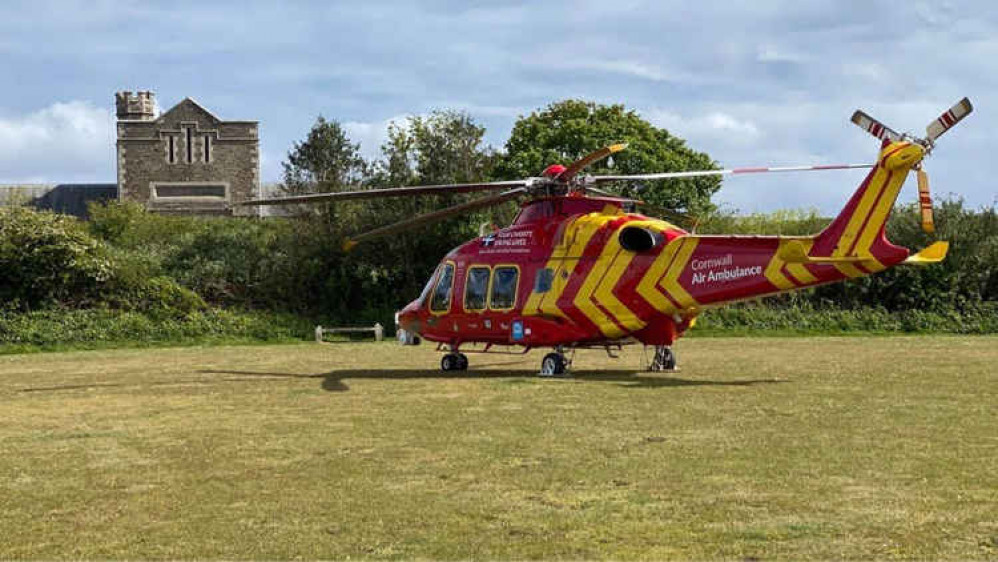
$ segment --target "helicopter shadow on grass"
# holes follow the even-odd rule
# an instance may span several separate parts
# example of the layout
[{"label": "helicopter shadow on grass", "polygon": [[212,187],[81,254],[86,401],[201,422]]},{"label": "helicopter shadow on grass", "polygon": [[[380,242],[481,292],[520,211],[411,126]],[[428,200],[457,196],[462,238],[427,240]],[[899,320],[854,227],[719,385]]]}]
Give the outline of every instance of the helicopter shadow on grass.
[{"label": "helicopter shadow on grass", "polygon": [[[564,382],[569,383],[610,383],[618,387],[647,389],[669,387],[712,386],[746,387],[762,384],[786,383],[791,381],[778,379],[718,380],[683,378],[668,374],[638,372],[633,370],[579,370],[566,377],[540,377],[535,369],[521,369],[445,372],[438,369],[358,369],[336,370],[319,374],[242,371],[230,370],[202,370],[200,373],[236,375],[243,377],[320,379],[322,388],[331,392],[343,392],[351,390],[346,380],[370,379],[375,380],[452,379],[504,379],[510,382],[539,384]],[[502,366],[496,364],[483,366]]]}]

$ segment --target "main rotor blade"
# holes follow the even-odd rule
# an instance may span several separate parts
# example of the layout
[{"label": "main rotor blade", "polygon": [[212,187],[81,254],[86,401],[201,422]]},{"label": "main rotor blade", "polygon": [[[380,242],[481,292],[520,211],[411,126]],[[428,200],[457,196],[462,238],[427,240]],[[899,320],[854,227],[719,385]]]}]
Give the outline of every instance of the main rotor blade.
[{"label": "main rotor blade", "polygon": [[681,213],[677,211],[654,205],[641,200],[628,198],[603,190],[589,186],[585,188],[588,193],[625,202],[630,202],[645,212],[665,217],[676,224],[681,224],[685,223],[692,224],[696,222],[695,217]]},{"label": "main rotor blade", "polygon": [[642,181],[666,179],[749,174],[764,173],[831,170],[848,169],[871,168],[873,164],[840,164],[836,165],[800,166],[778,167],[762,167],[676,172],[629,175],[614,175],[592,176],[585,179],[590,182],[601,183],[619,181]]},{"label": "main rotor blade", "polygon": [[643,211],[643,214],[652,214],[666,219],[676,224],[687,228],[696,226],[699,221],[696,217],[644,202],[645,201],[635,200],[636,205]]},{"label": "main rotor blade", "polygon": [[930,142],[936,139],[972,112],[973,106],[967,97],[965,97],[957,103],[926,127],[927,138]]},{"label": "main rotor blade", "polygon": [[345,250],[349,251],[358,243],[370,239],[408,230],[418,226],[442,220],[451,216],[482,208],[497,205],[516,198],[527,193],[527,188],[520,187],[499,194],[481,198],[391,224],[356,235],[346,241],[343,246]]},{"label": "main rotor blade", "polygon": [[851,121],[858,126],[865,130],[878,139],[883,140],[888,139],[893,142],[901,140],[902,136],[879,121],[870,116],[861,110],[857,110],[852,116]]},{"label": "main rotor blade", "polygon": [[483,191],[499,190],[525,186],[530,184],[530,180],[514,180],[512,181],[490,182],[459,184],[449,184],[361,190],[354,191],[310,194],[253,200],[236,203],[233,205],[255,206],[306,203],[327,202],[331,201],[413,196],[464,193]]},{"label": "main rotor blade", "polygon": [[622,151],[627,147],[627,143],[620,143],[608,146],[591,153],[569,165],[556,179],[560,181],[568,181],[575,177],[581,170],[596,162],[606,158],[615,153]]}]

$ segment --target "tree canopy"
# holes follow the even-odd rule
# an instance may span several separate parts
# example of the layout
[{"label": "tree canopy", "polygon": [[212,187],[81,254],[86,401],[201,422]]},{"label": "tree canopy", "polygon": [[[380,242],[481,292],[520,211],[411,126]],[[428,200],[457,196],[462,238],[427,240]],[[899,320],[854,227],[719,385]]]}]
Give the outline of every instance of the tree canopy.
[{"label": "tree canopy", "polygon": [[[489,179],[496,152],[483,143],[485,128],[479,125],[466,112],[443,110],[431,112],[428,116],[410,116],[403,123],[394,122],[389,125],[387,139],[381,148],[381,157],[372,164],[368,184],[377,187],[475,182]],[[394,270],[399,274],[398,285],[411,293],[416,293],[443,255],[456,245],[476,235],[475,217],[462,216],[421,228],[413,233],[387,238],[381,242],[357,248],[358,254],[374,261],[386,270]],[[365,229],[383,225],[440,209],[456,203],[468,196],[434,196],[424,197],[372,200],[361,203]]]},{"label": "tree canopy", "polygon": [[359,145],[350,141],[346,133],[337,121],[327,121],[321,114],[311,128],[305,140],[301,142],[294,142],[286,161],[282,163],[283,173],[283,188],[285,192],[292,194],[320,191],[324,192],[337,191],[363,180],[366,174],[365,160],[359,155]]},{"label": "tree canopy", "polygon": [[[588,169],[588,173],[640,174],[645,173],[716,169],[717,165],[707,154],[693,150],[681,139],[660,128],[654,126],[633,111],[620,104],[606,105],[579,100],[569,99],[550,104],[544,109],[518,119],[505,146],[505,154],[498,164],[495,175],[502,179],[515,179],[537,175],[548,165],[557,163],[566,164],[602,147],[626,141],[629,148],[613,156],[613,161],[599,162]],[[719,176],[692,179],[650,181],[636,194],[633,185],[617,185],[614,190],[624,195],[638,196],[647,202],[675,210],[697,214],[713,209],[710,198],[722,186]]]}]

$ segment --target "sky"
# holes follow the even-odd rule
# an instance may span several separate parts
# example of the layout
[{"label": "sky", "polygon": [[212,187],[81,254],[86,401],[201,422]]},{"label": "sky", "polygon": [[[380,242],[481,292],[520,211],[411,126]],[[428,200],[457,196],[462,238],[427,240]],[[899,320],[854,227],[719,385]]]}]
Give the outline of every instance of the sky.
[{"label": "sky", "polygon": [[[602,103],[621,103],[728,167],[863,163],[875,160],[879,144],[848,120],[859,107],[895,129],[923,136],[925,125],[965,95],[974,102],[975,112],[941,139],[926,164],[935,194],[956,194],[975,207],[996,204],[998,191],[987,164],[998,124],[998,2],[808,0],[499,2],[467,0],[412,2],[129,2],[103,2],[5,2],[0,5],[0,184],[27,182],[114,182],[114,91],[153,90],[164,111],[188,95],[224,119],[260,121],[262,180],[279,181],[282,162],[294,141],[302,139],[318,115],[341,122],[367,157],[376,157],[389,122],[443,108],[464,110],[487,129],[486,142],[501,149],[516,119],[560,99],[579,98]],[[731,177],[714,200],[730,210],[749,212],[807,208],[831,214],[840,208],[864,176],[862,170]],[[916,200],[913,177],[900,200]]]}]

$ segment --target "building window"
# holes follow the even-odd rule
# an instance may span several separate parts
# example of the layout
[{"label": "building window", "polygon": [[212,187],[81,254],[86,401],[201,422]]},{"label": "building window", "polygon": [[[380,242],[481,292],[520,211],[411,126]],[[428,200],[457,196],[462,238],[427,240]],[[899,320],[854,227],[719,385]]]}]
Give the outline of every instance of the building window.
[{"label": "building window", "polygon": [[472,266],[468,271],[465,289],[464,305],[465,311],[483,311],[486,307],[486,301],[491,269],[486,266]]},{"label": "building window", "polygon": [[193,157],[192,128],[188,127],[186,129],[186,160],[188,164],[193,163]]},{"label": "building window", "polygon": [[510,310],[515,306],[519,268],[515,266],[499,266],[494,269],[490,294],[489,308],[496,310]]},{"label": "building window", "polygon": [[157,199],[184,198],[194,197],[201,198],[208,198],[225,199],[226,195],[226,186],[223,184],[154,184],[154,194]]},{"label": "building window", "polygon": [[203,135],[203,160],[206,164],[211,162],[211,139],[210,135]]},{"label": "building window", "polygon": [[176,141],[174,135],[168,135],[168,161],[171,165],[176,162]]},{"label": "building window", "polygon": [[449,310],[452,295],[454,272],[454,263],[446,263],[434,289],[430,303],[430,310],[436,312],[445,312]]}]

